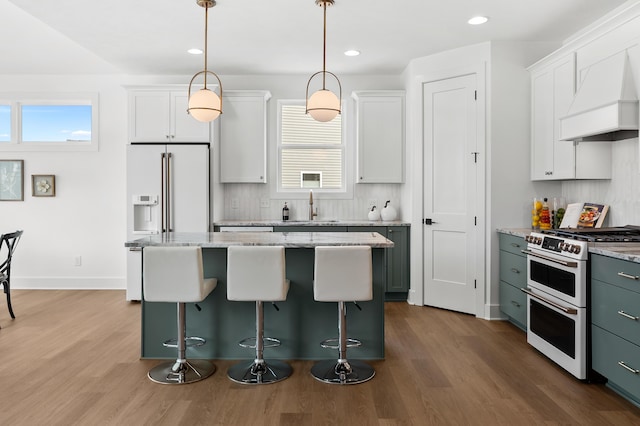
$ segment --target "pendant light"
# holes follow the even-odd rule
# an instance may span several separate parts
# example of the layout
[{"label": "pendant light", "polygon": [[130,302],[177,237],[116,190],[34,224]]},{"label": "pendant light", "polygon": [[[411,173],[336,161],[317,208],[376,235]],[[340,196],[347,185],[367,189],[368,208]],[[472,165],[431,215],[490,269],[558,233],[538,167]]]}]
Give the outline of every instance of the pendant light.
[{"label": "pendant light", "polygon": [[[323,67],[322,71],[317,72],[311,76],[307,84],[306,95],[306,113],[311,115],[316,121],[327,122],[331,120],[341,113],[341,99],[342,91],[340,82],[337,76],[330,72],[326,71],[326,7],[334,4],[334,0],[315,0],[315,3],[323,8],[324,12],[323,51]],[[314,93],[309,98],[309,85],[315,76],[322,74],[322,88]],[[332,76],[337,82],[339,89],[339,95],[337,96],[332,92],[326,88],[326,75]]]},{"label": "pendant light", "polygon": [[[210,122],[216,119],[222,112],[222,85],[218,76],[213,72],[207,70],[207,44],[208,22],[208,9],[216,5],[216,0],[196,0],[197,4],[205,9],[205,33],[204,56],[204,70],[197,73],[193,76],[190,82],[188,92],[188,108],[187,112],[195,119],[202,122]],[[217,79],[220,91],[220,95],[207,88],[207,77],[208,73],[212,75]],[[204,87],[192,94],[191,91],[194,79],[202,74],[204,75]]]}]

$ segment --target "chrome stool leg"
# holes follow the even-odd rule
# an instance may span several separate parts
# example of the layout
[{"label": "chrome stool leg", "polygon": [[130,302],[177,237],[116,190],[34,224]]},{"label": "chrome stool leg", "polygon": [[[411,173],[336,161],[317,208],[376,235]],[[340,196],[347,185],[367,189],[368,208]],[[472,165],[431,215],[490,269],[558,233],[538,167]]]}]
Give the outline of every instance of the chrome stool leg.
[{"label": "chrome stool leg", "polygon": [[149,379],[157,383],[164,384],[185,384],[195,382],[208,377],[215,372],[215,365],[205,360],[186,360],[186,354],[187,340],[192,339],[198,341],[197,345],[204,344],[204,339],[198,338],[186,338],[186,318],[185,303],[177,303],[177,315],[178,333],[177,340],[178,356],[176,360],[163,363],[158,365],[150,370],[148,374]]},{"label": "chrome stool leg", "polygon": [[326,383],[335,384],[355,384],[362,383],[369,380],[374,377],[375,371],[371,366],[364,362],[355,360],[351,361],[347,360],[347,346],[359,346],[359,342],[353,339],[347,339],[346,318],[346,312],[345,301],[338,302],[339,352],[339,357],[337,361],[333,360],[322,361],[315,364],[311,369],[311,373],[315,379]]},{"label": "chrome stool leg", "polygon": [[[264,344],[264,314],[262,301],[256,301],[256,329],[255,346],[245,345],[241,343],[241,346],[250,347],[255,347],[256,353],[254,361],[247,363],[241,363],[231,366],[228,371],[228,377],[233,381],[242,384],[263,384],[274,383],[285,379],[291,375],[292,369],[290,365],[282,361],[276,360],[266,360],[263,358]],[[278,339],[267,338],[270,343],[269,347],[279,345]]]}]

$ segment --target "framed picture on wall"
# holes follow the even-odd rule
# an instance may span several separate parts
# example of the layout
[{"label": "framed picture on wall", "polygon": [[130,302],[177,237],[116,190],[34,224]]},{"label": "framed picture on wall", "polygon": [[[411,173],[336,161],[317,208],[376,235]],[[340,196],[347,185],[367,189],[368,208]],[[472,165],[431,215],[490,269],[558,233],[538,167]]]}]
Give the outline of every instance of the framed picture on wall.
[{"label": "framed picture on wall", "polygon": [[23,192],[24,184],[24,160],[0,160],[0,201],[24,201],[24,196]]},{"label": "framed picture on wall", "polygon": [[51,197],[55,196],[55,175],[31,175],[32,183],[32,196],[37,197]]}]

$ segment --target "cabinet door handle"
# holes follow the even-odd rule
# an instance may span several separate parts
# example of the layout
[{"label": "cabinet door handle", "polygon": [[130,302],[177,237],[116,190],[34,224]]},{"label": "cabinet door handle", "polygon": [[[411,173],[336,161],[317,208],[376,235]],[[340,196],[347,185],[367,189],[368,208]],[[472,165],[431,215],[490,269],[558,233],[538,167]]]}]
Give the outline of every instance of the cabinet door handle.
[{"label": "cabinet door handle", "polygon": [[634,374],[640,374],[640,370],[634,369],[626,365],[624,361],[619,361],[618,364],[619,365],[624,368],[630,372]]},{"label": "cabinet door handle", "polygon": [[634,280],[636,280],[640,279],[640,277],[638,276],[628,274],[624,272],[618,272],[618,276]]},{"label": "cabinet door handle", "polygon": [[388,231],[390,235],[391,234],[393,233],[393,230],[390,230]]},{"label": "cabinet door handle", "polygon": [[521,304],[515,301],[511,301],[511,303],[515,306],[519,308],[521,307]]},{"label": "cabinet door handle", "polygon": [[511,271],[518,274],[521,272],[519,270],[515,268],[511,268]]},{"label": "cabinet door handle", "polygon": [[520,244],[514,243],[512,241],[511,246],[518,248],[521,247]]},{"label": "cabinet door handle", "polygon": [[640,318],[639,317],[633,316],[621,310],[620,309],[617,313],[622,316],[629,319],[636,321]]}]

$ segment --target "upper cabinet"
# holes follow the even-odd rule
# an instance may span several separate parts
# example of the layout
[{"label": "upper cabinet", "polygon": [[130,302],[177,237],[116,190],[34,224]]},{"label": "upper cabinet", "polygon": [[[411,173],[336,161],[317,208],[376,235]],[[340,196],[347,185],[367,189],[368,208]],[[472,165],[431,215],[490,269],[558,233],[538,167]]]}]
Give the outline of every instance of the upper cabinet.
[{"label": "upper cabinet", "polygon": [[566,115],[575,94],[576,82],[576,54],[572,52],[563,56],[541,61],[531,67],[531,99],[532,103],[531,116],[531,180],[593,179],[611,179],[611,144],[607,142],[577,142],[560,140],[560,119]]},{"label": "upper cabinet", "polygon": [[188,89],[185,85],[184,89],[143,88],[129,90],[129,136],[130,142],[165,142],[169,143],[182,142],[210,142],[210,124],[197,121],[187,113],[188,103]]},{"label": "upper cabinet", "polygon": [[356,103],[357,129],[357,170],[356,183],[404,183],[405,122],[405,91],[355,91],[352,96]]},{"label": "upper cabinet", "polygon": [[231,90],[223,92],[223,113],[220,117],[220,182],[225,183],[266,183],[267,174],[267,102],[271,96],[270,91],[251,91]]}]

